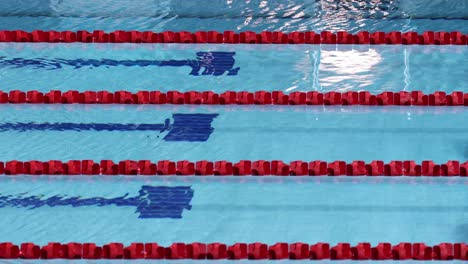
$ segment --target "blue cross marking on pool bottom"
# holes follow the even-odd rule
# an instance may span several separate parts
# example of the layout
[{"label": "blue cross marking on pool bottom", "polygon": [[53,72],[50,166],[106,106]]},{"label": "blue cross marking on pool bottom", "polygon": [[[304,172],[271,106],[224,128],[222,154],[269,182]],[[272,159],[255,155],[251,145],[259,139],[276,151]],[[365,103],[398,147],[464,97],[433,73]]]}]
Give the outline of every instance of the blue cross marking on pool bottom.
[{"label": "blue cross marking on pool bottom", "polygon": [[141,67],[156,66],[165,67],[163,66],[180,67],[187,66],[192,69],[189,74],[194,76],[207,75],[219,76],[227,73],[228,76],[236,75],[240,69],[240,67],[234,67],[235,63],[235,59],[234,58],[235,52],[196,52],[196,59],[178,60],[132,60],[94,59],[63,59],[59,58],[53,59],[38,58],[32,59],[18,58],[6,59],[6,57],[0,57],[0,66],[17,68],[30,67],[37,69],[55,70],[63,68],[63,66],[71,66],[75,69],[86,67],[94,68],[92,67],[137,66]]},{"label": "blue cross marking on pool bottom", "polygon": [[174,121],[172,124],[169,118],[165,119],[164,124],[127,124],[105,123],[31,123],[0,123],[0,132],[5,131],[18,131],[22,132],[29,131],[114,131],[159,131],[159,133],[168,132],[163,139],[165,141],[178,141],[201,142],[207,141],[214,129],[211,125],[213,119],[219,115],[217,114],[173,114],[172,117]]},{"label": "blue cross marking on pool bottom", "polygon": [[9,195],[4,196],[0,194],[0,207],[21,207],[33,209],[45,206],[53,207],[58,206],[70,206],[74,207],[93,206],[108,206],[113,205],[121,207],[122,206],[136,207],[136,213],[139,213],[138,218],[182,218],[182,213],[184,209],[191,210],[192,206],[190,204],[194,194],[194,190],[189,186],[176,186],[172,187],[164,186],[151,186],[145,185],[140,188],[138,196],[132,197],[128,197],[128,193],[123,196],[114,198],[108,198],[96,197],[92,198],[70,197],[54,196],[44,199],[39,196]]}]

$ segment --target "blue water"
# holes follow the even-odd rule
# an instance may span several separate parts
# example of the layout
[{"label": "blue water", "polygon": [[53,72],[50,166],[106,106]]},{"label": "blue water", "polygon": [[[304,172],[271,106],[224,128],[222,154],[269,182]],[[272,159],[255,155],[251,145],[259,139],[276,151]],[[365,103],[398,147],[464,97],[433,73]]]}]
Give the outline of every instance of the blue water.
[{"label": "blue water", "polygon": [[193,190],[193,197],[190,202],[191,209],[182,211],[182,218],[151,218],[141,219],[135,207],[113,205],[93,206],[44,206],[33,209],[16,206],[1,207],[0,223],[4,228],[0,229],[1,239],[18,243],[31,240],[42,245],[50,241],[77,242],[93,241],[101,244],[116,240],[124,243],[157,241],[163,245],[169,245],[175,241],[207,243],[221,241],[227,243],[260,241],[271,244],[281,241],[315,243],[321,241],[336,243],[344,241],[355,243],[365,241],[376,243],[384,241],[394,243],[403,241],[436,244],[444,241],[459,242],[468,240],[467,223],[468,209],[466,205],[468,180],[463,178],[452,178],[402,177],[398,178],[340,177],[224,177],[220,178],[204,177],[92,177],[88,176],[80,177],[30,177],[1,177],[0,194],[15,196],[38,196],[45,199],[55,196],[110,199],[128,194],[129,197],[137,196],[142,186],[184,186]]},{"label": "blue water", "polygon": [[[143,105],[139,106],[125,105],[94,106],[72,105],[65,106],[3,105],[0,109],[0,150],[0,160],[25,160],[112,159],[116,161],[128,159],[139,160],[186,160],[271,160],[277,159],[286,161],[301,160],[349,161],[358,160],[432,160],[443,163],[449,160],[468,160],[468,110],[464,107],[363,107],[265,106],[165,106]],[[135,128],[134,130],[115,125],[114,129],[96,129],[104,124],[107,128],[120,123]],[[175,114],[189,114],[183,123],[176,122]],[[200,127],[200,117],[194,114],[212,114]],[[143,124],[159,127],[155,130],[135,129]],[[168,118],[171,128],[163,131],[158,129],[165,123]],[[200,140],[192,140],[196,136]],[[63,123],[69,124],[63,128]]]},{"label": "blue water", "polygon": [[230,90],[240,91],[277,90],[286,92],[301,91],[355,91],[366,90],[376,93],[385,91],[420,90],[429,93],[436,91],[463,91],[468,80],[468,63],[468,46],[410,46],[326,45],[247,45],[127,44],[50,44],[0,43],[0,84],[3,91],[16,90],[35,90],[48,91],[53,89],[64,90],[127,90],[132,91],[145,90],[214,91],[219,92]]},{"label": "blue water", "polygon": [[337,0],[262,0],[243,1],[221,0],[200,0],[192,2],[181,0],[141,0],[136,3],[130,0],[77,1],[73,0],[19,0],[17,1],[1,1],[0,6],[0,24],[3,29],[44,30],[89,30],[100,29],[110,31],[122,29],[126,30],[179,31],[216,30],[220,31],[229,30],[240,31],[251,30],[259,32],[263,30],[300,31],[346,30],[352,32],[364,30],[371,31],[415,31],[422,32],[427,30],[438,31],[458,31],[467,32],[468,0],[458,0],[454,1],[438,0],[429,1],[425,0],[388,0],[384,1],[364,0],[343,1]]},{"label": "blue water", "polygon": [[[175,242],[261,242],[271,244],[278,242],[335,243],[423,242],[432,245],[444,242],[468,242],[467,179],[459,177],[445,178],[417,177],[255,177],[27,176],[0,176],[0,240],[16,243],[31,241],[38,244],[50,242],[157,242],[165,246]],[[257,160],[310,161],[433,160],[438,163],[468,160],[468,110],[464,107],[197,106],[153,105],[0,105],[0,160],[68,160],[72,159],[153,160]],[[376,94],[385,91],[466,91],[468,50],[465,46],[276,45],[90,44],[0,43],[0,87],[1,91],[22,90],[117,90],[240,91],[369,91]],[[223,0],[184,1],[180,0],[112,0],[90,1],[61,0],[0,1],[0,30],[112,30],[191,31],[204,30],[263,31],[376,31],[468,31],[468,1],[424,0],[356,0],[352,1],[260,0],[239,1]],[[70,263],[118,263],[113,261],[77,261]],[[39,263],[63,263],[59,259]],[[168,263],[200,263],[182,260]],[[0,263],[31,263],[4,260]],[[232,263],[228,261],[209,261],[213,263]]]}]

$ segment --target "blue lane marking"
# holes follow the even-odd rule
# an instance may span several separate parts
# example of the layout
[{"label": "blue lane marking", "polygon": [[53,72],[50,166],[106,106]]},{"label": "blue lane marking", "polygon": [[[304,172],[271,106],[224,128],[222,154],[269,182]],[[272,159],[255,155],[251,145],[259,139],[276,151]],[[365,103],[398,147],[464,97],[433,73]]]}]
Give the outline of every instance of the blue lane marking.
[{"label": "blue lane marking", "polygon": [[70,206],[74,207],[93,206],[108,206],[112,205],[119,206],[133,206],[137,208],[135,212],[139,214],[138,218],[182,218],[182,213],[184,209],[191,210],[192,206],[190,204],[194,194],[194,190],[189,186],[178,186],[174,187],[160,186],[150,186],[144,185],[139,191],[139,195],[134,197],[127,197],[128,193],[123,196],[114,198],[106,198],[98,197],[90,198],[54,196],[42,200],[42,196],[6,195],[7,196],[0,195],[0,207],[23,207],[33,209],[45,206],[53,207],[58,206]]},{"label": "blue lane marking", "polygon": [[165,119],[164,124],[124,124],[102,123],[89,123],[91,124],[76,123],[0,123],[0,132],[9,131],[18,131],[22,132],[29,131],[108,131],[159,131],[159,133],[169,131],[163,139],[164,141],[187,141],[194,142],[207,141],[214,129],[211,125],[213,119],[219,115],[217,114],[173,114],[172,117],[175,123],[171,124],[169,118]]},{"label": "blue lane marking", "polygon": [[208,75],[219,76],[227,73],[228,76],[236,75],[240,69],[240,67],[234,67],[235,61],[234,56],[236,52],[197,52],[195,60],[147,60],[120,60],[104,59],[100,60],[94,59],[46,59],[42,58],[32,59],[17,58],[9,59],[4,59],[7,57],[0,57],[0,66],[7,67],[21,68],[24,67],[32,67],[36,69],[42,69],[53,70],[60,69],[64,66],[71,66],[77,69],[84,67],[96,67],[127,66],[138,66],[142,67],[155,66],[167,66],[178,67],[187,66],[192,68],[190,75],[196,76],[203,75]]}]

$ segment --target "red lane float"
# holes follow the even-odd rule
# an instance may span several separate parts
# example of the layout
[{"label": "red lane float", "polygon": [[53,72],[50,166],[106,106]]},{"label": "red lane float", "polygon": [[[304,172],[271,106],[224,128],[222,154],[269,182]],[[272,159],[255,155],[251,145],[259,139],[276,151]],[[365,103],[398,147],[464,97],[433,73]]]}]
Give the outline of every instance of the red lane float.
[{"label": "red lane float", "polygon": [[239,32],[229,31],[220,32],[214,31],[204,31],[190,32],[184,31],[178,32],[166,31],[162,32],[138,31],[125,31],[119,30],[112,32],[105,32],[101,30],[96,30],[92,32],[81,30],[76,32],[70,31],[62,31],[64,32],[35,30],[31,32],[19,30],[7,31],[3,29],[0,33],[0,42],[48,42],[53,43],[62,42],[69,43],[74,42],[97,43],[194,43],[263,44],[366,44],[377,45],[381,44],[394,45],[467,45],[468,35],[458,31],[450,32],[441,32],[427,31],[420,34],[416,32],[370,32],[364,31],[354,34],[344,31],[339,31],[335,33],[327,31],[319,32],[291,32],[289,33],[265,31],[258,33],[250,31]]},{"label": "red lane float", "polygon": [[318,160],[309,162],[303,161],[294,161],[287,163],[277,160],[270,161],[260,160],[255,161],[243,160],[236,163],[225,161],[199,161],[193,162],[185,160],[181,161],[173,161],[165,160],[154,162],[147,160],[134,161],[126,160],[115,162],[111,160],[104,160],[97,162],[90,160],[72,160],[64,162],[56,160],[46,161],[14,161],[0,162],[0,174],[11,175],[25,174],[30,175],[155,175],[200,176],[245,176],[249,175],[258,176],[272,175],[279,176],[430,176],[437,177],[468,176],[468,161],[462,163],[458,161],[449,161],[444,164],[437,164],[432,161],[423,161],[420,165],[413,161],[391,161],[387,163],[378,160],[367,163],[363,161],[353,161],[349,163],[342,161],[327,162]]},{"label": "red lane float", "polygon": [[439,91],[429,94],[425,94],[421,91],[383,92],[379,94],[372,94],[366,91],[355,92],[351,91],[342,93],[338,92],[293,92],[285,95],[282,91],[260,91],[252,92],[242,91],[238,92],[228,91],[219,94],[211,91],[198,92],[194,91],[185,92],[173,91],[164,92],[156,91],[139,91],[135,93],[127,91],[118,91],[114,92],[104,91],[88,91],[80,92],[73,90],[63,92],[55,90],[45,93],[34,90],[28,91],[13,90],[9,92],[0,92],[0,104],[99,104],[184,104],[191,105],[195,104],[212,105],[335,105],[349,105],[386,106],[390,105],[397,106],[468,106],[468,94],[460,91],[455,91],[449,94]]},{"label": "red lane float", "polygon": [[286,243],[277,243],[273,245],[269,245],[262,243],[237,243],[230,245],[219,243],[206,244],[197,242],[193,243],[174,243],[168,247],[164,247],[156,243],[132,243],[126,247],[123,243],[115,242],[100,246],[93,243],[70,243],[64,244],[53,242],[41,247],[33,243],[24,243],[17,245],[10,242],[0,243],[0,259],[138,259],[224,259],[237,260],[241,259],[258,260],[262,259],[277,260],[281,259],[340,260],[462,260],[468,260],[468,245],[464,243],[442,243],[432,246],[428,246],[423,243],[401,243],[394,245],[387,243],[380,243],[375,246],[365,242],[353,246],[348,243],[339,243],[334,246],[327,243],[308,244],[299,242],[290,244]]}]

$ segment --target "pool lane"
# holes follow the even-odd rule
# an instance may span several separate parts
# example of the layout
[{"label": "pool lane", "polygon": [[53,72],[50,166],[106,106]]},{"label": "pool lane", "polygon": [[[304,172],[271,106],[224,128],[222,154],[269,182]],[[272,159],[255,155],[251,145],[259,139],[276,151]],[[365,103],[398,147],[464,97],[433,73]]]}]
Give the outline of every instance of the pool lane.
[{"label": "pool lane", "polygon": [[85,44],[78,43],[49,45],[49,43],[0,43],[0,84],[3,91],[37,89],[43,92],[53,90],[106,90],[110,91],[127,90],[135,92],[139,90],[215,91],[220,92],[228,90],[243,91],[274,90],[287,92],[302,91],[358,91],[365,90],[375,93],[387,91],[406,91],[421,90],[428,94],[437,91],[463,91],[467,79],[466,75],[468,55],[468,47],[464,46],[346,45],[259,45],[167,44]]},{"label": "pool lane", "polygon": [[101,29],[107,31],[121,30],[160,31],[232,30],[271,31],[349,31],[354,33],[358,31],[416,31],[421,33],[428,30],[439,31],[456,31],[467,32],[466,17],[466,0],[452,1],[437,0],[429,2],[423,0],[401,1],[308,1],[304,0],[286,1],[238,1],[206,0],[191,3],[181,0],[170,0],[162,1],[142,0],[137,3],[127,0],[103,0],[98,3],[94,2],[84,3],[71,0],[54,1],[46,0],[37,0],[31,1],[19,0],[12,2],[4,1],[0,3],[0,21],[3,29],[15,30],[20,29],[29,31],[36,30],[90,30]]},{"label": "pool lane", "polygon": [[[0,225],[6,228],[0,229],[1,240],[16,243],[28,241],[43,244],[51,241],[62,242],[94,242],[101,244],[117,241],[127,244],[134,242],[156,242],[166,246],[174,242],[220,242],[231,244],[238,242],[261,242],[269,244],[280,242],[332,243],[347,242],[354,244],[365,241],[374,244],[381,242],[422,242],[433,245],[443,242],[466,242],[466,215],[468,208],[464,202],[468,197],[467,180],[463,178],[402,177],[396,178],[342,177],[338,178],[322,177],[236,177],[209,178],[199,177],[104,177],[80,176],[72,177],[50,176],[37,176],[33,181],[29,176],[0,177],[0,197],[8,197],[7,202],[2,198]],[[127,201],[136,198],[141,201],[137,208],[121,201],[123,196]],[[43,200],[43,206],[24,206]],[[152,202],[143,206],[144,199]],[[151,187],[150,196],[141,191],[148,192]]]},{"label": "pool lane", "polygon": [[295,160],[311,161],[316,160],[334,161],[373,160],[414,160],[418,162],[429,159],[442,164],[449,160],[467,161],[468,110],[462,107],[433,108],[429,107],[331,107],[291,106],[287,107],[233,106],[131,106],[127,105],[91,106],[76,105],[44,106],[21,105],[13,107],[3,106],[0,115],[0,147],[5,150],[0,155],[0,160],[67,160],[71,159],[154,160],[227,160],[232,161],[245,160],[282,160],[287,162]]}]

